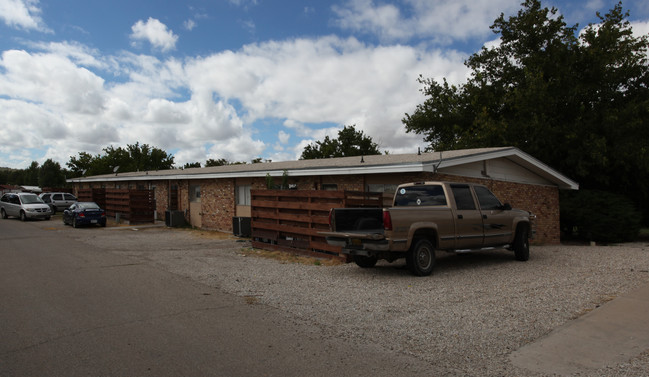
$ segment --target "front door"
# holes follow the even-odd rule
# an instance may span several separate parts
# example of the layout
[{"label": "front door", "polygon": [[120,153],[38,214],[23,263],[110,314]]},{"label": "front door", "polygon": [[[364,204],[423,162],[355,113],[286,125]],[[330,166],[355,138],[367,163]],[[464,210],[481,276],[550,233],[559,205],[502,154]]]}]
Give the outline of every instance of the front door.
[{"label": "front door", "polygon": [[200,228],[202,227],[202,215],[201,198],[200,185],[190,185],[190,223],[193,227]]}]

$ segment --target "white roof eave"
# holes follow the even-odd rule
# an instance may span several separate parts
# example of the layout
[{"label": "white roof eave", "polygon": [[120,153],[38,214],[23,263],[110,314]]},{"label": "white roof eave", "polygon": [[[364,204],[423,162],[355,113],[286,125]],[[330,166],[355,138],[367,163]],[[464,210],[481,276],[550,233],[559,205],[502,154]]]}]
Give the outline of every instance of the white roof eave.
[{"label": "white roof eave", "polygon": [[499,158],[506,158],[518,164],[553,183],[562,189],[578,190],[580,185],[538,160],[514,147],[446,159],[441,153],[441,160],[433,161],[367,165],[360,163],[356,166],[338,166],[285,169],[277,169],[246,171],[235,171],[211,173],[197,173],[191,174],[180,172],[176,174],[156,174],[156,172],[147,172],[139,174],[130,174],[110,176],[104,176],[67,179],[71,183],[98,182],[148,181],[171,180],[191,180],[237,178],[249,178],[264,177],[268,175],[275,177],[282,176],[285,172],[290,176],[356,175],[365,174],[378,174],[401,173],[433,172],[445,168]]}]

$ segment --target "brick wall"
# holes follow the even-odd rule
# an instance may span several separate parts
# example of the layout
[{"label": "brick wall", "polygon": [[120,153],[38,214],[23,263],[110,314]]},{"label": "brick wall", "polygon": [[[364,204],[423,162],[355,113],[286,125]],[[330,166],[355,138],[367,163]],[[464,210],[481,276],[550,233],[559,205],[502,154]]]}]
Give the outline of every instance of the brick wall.
[{"label": "brick wall", "polygon": [[[509,203],[515,208],[529,210],[537,216],[537,232],[534,244],[555,244],[560,242],[559,211],[559,193],[556,187],[526,184],[429,173],[403,173],[386,175],[390,182],[406,182],[432,180],[441,180],[482,184],[490,188],[501,201]],[[201,184],[201,220],[203,228],[228,232],[232,232],[232,217],[236,215],[235,188],[235,179],[192,180],[192,184]],[[299,190],[310,190],[325,184],[336,184],[339,190],[364,191],[366,178],[360,175],[347,175],[343,176],[288,177],[289,184],[296,184]],[[156,186],[157,209],[161,218],[168,205],[168,181],[157,181]],[[186,219],[189,223],[189,184],[187,180],[177,182],[179,190],[179,210],[186,211]],[[253,178],[251,182],[251,189],[266,189],[266,178]],[[283,178],[275,177],[275,184],[281,184]],[[115,187],[113,183],[106,183],[107,188]],[[121,182],[122,187],[126,187],[126,182]],[[371,179],[375,182],[381,180],[376,178]]]},{"label": "brick wall", "polygon": [[203,214],[201,218],[202,226],[205,229],[228,231],[232,231],[232,217],[235,216],[235,188],[234,179],[221,179],[219,180],[206,180],[196,184],[201,184],[201,210]]}]

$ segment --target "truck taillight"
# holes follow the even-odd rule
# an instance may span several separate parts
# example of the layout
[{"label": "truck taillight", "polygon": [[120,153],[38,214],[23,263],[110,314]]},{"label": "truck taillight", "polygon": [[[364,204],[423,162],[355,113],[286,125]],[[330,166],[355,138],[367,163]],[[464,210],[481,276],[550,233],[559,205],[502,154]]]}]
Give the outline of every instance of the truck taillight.
[{"label": "truck taillight", "polygon": [[383,211],[383,221],[384,229],[387,230],[392,230],[392,224],[391,219],[390,212],[387,211]]}]

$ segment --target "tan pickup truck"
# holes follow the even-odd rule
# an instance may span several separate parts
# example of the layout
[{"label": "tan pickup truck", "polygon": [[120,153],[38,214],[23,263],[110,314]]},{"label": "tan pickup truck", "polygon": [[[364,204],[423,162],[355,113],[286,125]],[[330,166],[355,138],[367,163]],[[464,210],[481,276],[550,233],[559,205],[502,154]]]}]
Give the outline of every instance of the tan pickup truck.
[{"label": "tan pickup truck", "polygon": [[425,276],[432,272],[435,262],[435,249],[453,252],[465,252],[490,249],[508,249],[514,252],[515,259],[525,261],[529,259],[529,240],[533,233],[535,216],[528,211],[513,209],[508,203],[503,204],[486,186],[476,184],[441,182],[420,182],[400,185],[395,192],[392,208],[336,208],[331,210],[329,220],[331,232],[322,232],[329,244],[342,247],[342,253],[351,255],[356,264],[362,267],[373,267],[380,258],[391,262],[406,257],[407,266],[414,275]]}]

